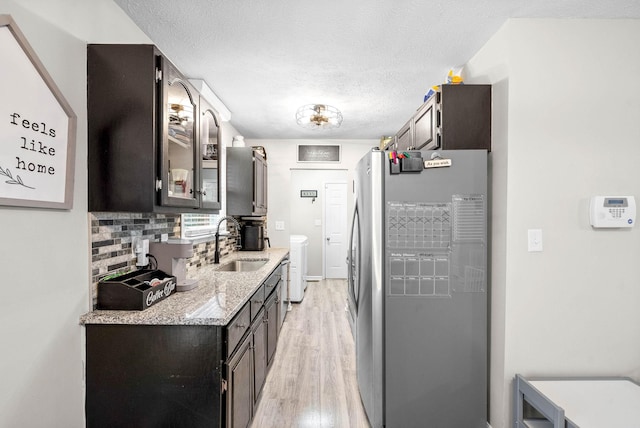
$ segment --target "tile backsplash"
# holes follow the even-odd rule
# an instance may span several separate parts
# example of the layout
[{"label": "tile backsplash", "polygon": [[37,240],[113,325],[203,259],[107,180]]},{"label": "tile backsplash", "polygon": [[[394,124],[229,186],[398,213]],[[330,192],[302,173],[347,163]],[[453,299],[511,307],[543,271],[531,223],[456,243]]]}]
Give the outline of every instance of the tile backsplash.
[{"label": "tile backsplash", "polygon": [[[97,300],[97,282],[106,275],[117,273],[123,273],[136,269],[136,258],[132,249],[132,241],[135,236],[153,242],[160,242],[162,234],[167,234],[170,239],[180,238],[180,215],[140,213],[110,213],[94,212],[89,214],[91,227],[91,249],[92,289],[93,307],[95,308]],[[215,246],[214,240],[194,245],[194,254],[187,264],[187,270],[188,274],[199,267],[213,262],[213,257]],[[221,238],[220,243],[221,257],[234,250],[235,238],[228,239]]]}]

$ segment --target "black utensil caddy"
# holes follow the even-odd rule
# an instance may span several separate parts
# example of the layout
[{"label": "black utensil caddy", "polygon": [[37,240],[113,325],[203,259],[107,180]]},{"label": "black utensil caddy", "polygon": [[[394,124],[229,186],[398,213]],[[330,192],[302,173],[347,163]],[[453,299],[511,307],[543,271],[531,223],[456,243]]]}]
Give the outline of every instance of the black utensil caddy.
[{"label": "black utensil caddy", "polygon": [[147,269],[141,269],[112,278],[98,282],[97,309],[122,310],[143,310],[163,300],[176,291],[176,277],[168,274],[161,270]]}]

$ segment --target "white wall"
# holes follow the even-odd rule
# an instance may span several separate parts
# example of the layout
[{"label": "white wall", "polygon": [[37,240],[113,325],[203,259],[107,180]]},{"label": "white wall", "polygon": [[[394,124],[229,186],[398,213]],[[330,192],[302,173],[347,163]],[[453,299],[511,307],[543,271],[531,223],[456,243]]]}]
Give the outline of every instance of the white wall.
[{"label": "white wall", "polygon": [[[379,146],[379,141],[375,140],[279,140],[251,139],[246,141],[246,146],[264,146],[266,150],[268,159],[268,207],[267,226],[268,234],[272,246],[281,247],[289,247],[289,235],[294,234],[300,234],[299,223],[292,231],[291,204],[292,184],[290,180],[291,176],[291,170],[300,168],[313,169],[347,170],[348,196],[348,216],[352,214],[353,204],[351,186],[353,179],[353,171],[359,159],[372,148]],[[341,144],[341,162],[337,163],[297,163],[297,148],[298,144]],[[309,267],[308,276],[322,276],[322,242],[315,240],[310,242],[309,251]],[[286,228],[282,231],[275,231],[275,221],[284,221]],[[310,176],[317,173],[309,171]],[[309,217],[308,221],[312,223],[313,219]]]},{"label": "white wall", "polygon": [[3,226],[0,259],[3,277],[0,304],[0,336],[2,340],[0,359],[2,382],[0,389],[0,427],[84,427],[84,405],[83,372],[84,336],[78,318],[90,308],[89,236],[88,232],[87,193],[86,40],[95,40],[93,32],[98,33],[103,42],[130,40],[146,41],[142,33],[129,22],[122,20],[117,8],[111,1],[94,0],[81,2],[73,0],[23,0],[19,2],[0,0],[0,14],[10,14],[77,115],[75,182],[73,207],[70,211],[0,207],[0,222]]},{"label": "white wall", "polygon": [[[320,279],[324,276],[323,261],[323,250],[325,246],[324,235],[324,205],[326,198],[324,184],[341,182],[348,183],[348,195],[352,188],[347,179],[348,173],[347,169],[339,170],[294,169],[290,170],[290,194],[289,201],[290,223],[289,228],[291,235],[306,235],[310,241],[307,253],[308,261],[308,269],[307,276]],[[318,196],[315,200],[308,198],[300,198],[300,190],[317,190]],[[345,224],[350,216],[349,207],[345,205]]]},{"label": "white wall", "polygon": [[[640,381],[640,263],[640,230],[637,226],[630,230],[593,230],[589,225],[588,208],[589,196],[607,194],[640,196],[640,90],[640,55],[636,45],[640,37],[640,20],[510,20],[467,65],[465,75],[467,83],[494,83],[493,219],[491,365],[491,424],[495,428],[512,426],[512,378],[517,373],[530,376],[625,375]],[[542,228],[544,252],[527,253],[527,229]]]}]

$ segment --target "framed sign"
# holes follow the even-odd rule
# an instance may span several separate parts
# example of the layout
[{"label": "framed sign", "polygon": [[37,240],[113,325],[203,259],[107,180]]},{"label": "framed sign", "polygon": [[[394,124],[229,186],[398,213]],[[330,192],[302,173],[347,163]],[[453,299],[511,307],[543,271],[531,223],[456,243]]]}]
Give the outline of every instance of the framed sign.
[{"label": "framed sign", "polygon": [[298,145],[297,148],[298,162],[340,162],[341,145]]},{"label": "framed sign", "polygon": [[0,205],[62,209],[72,209],[75,153],[75,141],[77,118],[10,15],[0,15],[0,56],[3,64],[0,68],[0,160]]}]

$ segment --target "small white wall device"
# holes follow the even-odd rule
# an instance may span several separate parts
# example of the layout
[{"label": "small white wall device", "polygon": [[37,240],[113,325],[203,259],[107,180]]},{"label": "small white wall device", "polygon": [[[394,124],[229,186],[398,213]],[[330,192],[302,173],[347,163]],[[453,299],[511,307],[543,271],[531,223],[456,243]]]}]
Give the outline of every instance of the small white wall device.
[{"label": "small white wall device", "polygon": [[590,202],[590,222],[592,227],[597,228],[629,228],[634,226],[636,217],[636,206],[634,196],[592,196]]}]

